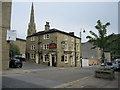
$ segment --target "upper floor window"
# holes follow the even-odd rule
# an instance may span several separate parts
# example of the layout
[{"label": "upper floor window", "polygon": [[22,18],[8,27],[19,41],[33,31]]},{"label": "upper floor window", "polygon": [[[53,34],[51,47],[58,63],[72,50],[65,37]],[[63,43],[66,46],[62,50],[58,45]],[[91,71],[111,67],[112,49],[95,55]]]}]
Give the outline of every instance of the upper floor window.
[{"label": "upper floor window", "polygon": [[77,44],[77,45],[76,48],[77,46],[77,51],[79,51],[79,44]]},{"label": "upper floor window", "polygon": [[35,41],[35,38],[33,37],[31,37],[31,41]]},{"label": "upper floor window", "polygon": [[49,39],[50,37],[50,35],[49,34],[45,34],[44,37],[44,39]]},{"label": "upper floor window", "polygon": [[64,38],[66,40],[68,40],[68,36],[65,35]]},{"label": "upper floor window", "polygon": [[78,38],[76,42],[79,43],[79,39]]},{"label": "upper floor window", "polygon": [[75,44],[71,43],[71,48],[72,52],[74,49],[74,45]]},{"label": "upper floor window", "polygon": [[35,45],[31,45],[31,50],[35,50]]},{"label": "upper floor window", "polygon": [[62,50],[63,49],[67,50],[68,49],[68,45],[67,42],[63,41],[61,43]]},{"label": "upper floor window", "polygon": [[74,38],[72,36],[71,38],[71,42],[74,42]]},{"label": "upper floor window", "polygon": [[43,49],[49,49],[49,44],[44,44],[43,47]]}]

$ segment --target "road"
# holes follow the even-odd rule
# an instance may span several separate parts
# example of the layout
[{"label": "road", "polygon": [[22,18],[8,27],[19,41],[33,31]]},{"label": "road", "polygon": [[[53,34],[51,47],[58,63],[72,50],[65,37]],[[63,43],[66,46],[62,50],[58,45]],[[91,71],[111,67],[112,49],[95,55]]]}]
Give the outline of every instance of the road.
[{"label": "road", "polygon": [[49,69],[48,67],[48,71],[46,67],[46,70],[42,70],[34,71],[30,73],[19,74],[9,75],[4,75],[2,79],[3,82],[2,83],[3,88],[52,88],[57,87],[61,85],[63,85],[67,83],[82,79],[83,79],[90,76],[94,74],[94,70],[98,69],[100,67],[91,67],[87,68],[55,68]]}]

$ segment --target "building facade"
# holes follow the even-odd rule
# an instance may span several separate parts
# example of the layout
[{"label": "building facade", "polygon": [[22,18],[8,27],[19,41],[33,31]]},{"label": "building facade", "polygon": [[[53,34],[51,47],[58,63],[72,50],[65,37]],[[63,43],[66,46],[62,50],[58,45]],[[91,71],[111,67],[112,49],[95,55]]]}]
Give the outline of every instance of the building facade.
[{"label": "building facade", "polygon": [[0,62],[1,60],[0,65],[1,68],[0,69],[4,70],[9,69],[9,42],[7,42],[6,38],[7,30],[10,30],[11,14],[11,10],[12,2],[10,2],[12,0],[9,0],[9,2],[7,2],[0,1],[0,35],[1,33],[0,38],[0,59],[1,57]]},{"label": "building facade", "polygon": [[[50,27],[49,22],[46,22],[45,29],[46,30],[42,31],[36,33],[35,25],[34,21],[34,12],[33,5],[32,3],[31,13],[30,22],[28,28],[28,35],[26,39],[26,56],[27,60],[32,61],[39,64],[45,64],[50,66],[67,67],[81,66],[80,54],[81,52],[81,40],[80,38],[75,36],[73,32],[68,33],[60,30],[54,29],[50,29]],[[32,25],[33,23],[34,25]]]},{"label": "building facade", "polygon": [[17,45],[20,51],[20,55],[23,57],[25,57],[26,47],[26,40],[18,38],[16,38],[16,41],[12,41],[9,43],[14,43],[12,44]]},{"label": "building facade", "polygon": [[[101,58],[102,52],[99,48],[91,49],[93,46],[91,43],[87,42],[86,43],[82,43],[82,57],[84,61],[85,59],[89,60],[89,65],[97,65],[102,63]],[[111,62],[111,56],[110,52],[106,52],[108,51],[104,52],[106,62]]]}]

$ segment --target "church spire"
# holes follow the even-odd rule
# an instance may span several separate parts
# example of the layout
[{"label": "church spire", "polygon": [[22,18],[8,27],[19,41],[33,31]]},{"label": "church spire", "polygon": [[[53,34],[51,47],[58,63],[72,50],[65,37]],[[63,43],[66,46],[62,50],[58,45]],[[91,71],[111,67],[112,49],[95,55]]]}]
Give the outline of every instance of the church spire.
[{"label": "church spire", "polygon": [[27,36],[31,35],[35,33],[36,33],[36,29],[34,21],[34,7],[32,2],[31,10],[30,21],[28,28],[27,35]]},{"label": "church spire", "polygon": [[34,23],[34,13],[33,2],[32,4],[31,11],[30,22],[33,23]]}]

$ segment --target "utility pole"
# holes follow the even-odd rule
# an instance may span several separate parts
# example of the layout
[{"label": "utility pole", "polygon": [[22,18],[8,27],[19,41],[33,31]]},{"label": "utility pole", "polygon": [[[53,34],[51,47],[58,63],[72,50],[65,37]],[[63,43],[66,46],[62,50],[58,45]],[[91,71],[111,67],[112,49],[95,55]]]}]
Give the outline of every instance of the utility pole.
[{"label": "utility pole", "polygon": [[82,69],[82,30],[84,34],[85,33],[85,29],[81,28],[80,33],[81,44],[80,45],[80,55],[81,67]]}]

